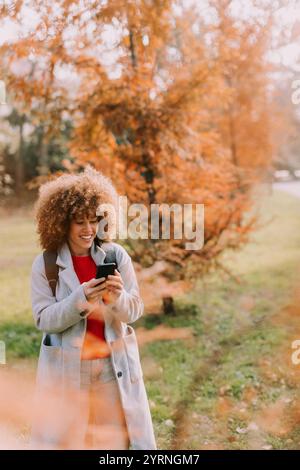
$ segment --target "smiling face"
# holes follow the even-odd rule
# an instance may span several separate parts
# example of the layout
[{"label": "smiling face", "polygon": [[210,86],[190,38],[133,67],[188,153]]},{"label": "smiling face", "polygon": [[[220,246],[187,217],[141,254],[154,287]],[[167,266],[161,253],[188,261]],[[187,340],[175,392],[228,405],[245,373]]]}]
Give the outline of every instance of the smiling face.
[{"label": "smiling face", "polygon": [[86,216],[79,215],[81,216],[76,216],[71,220],[68,238],[68,242],[70,250],[72,255],[79,256],[85,256],[89,255],[90,249],[97,234],[98,229],[99,219],[97,216]]}]

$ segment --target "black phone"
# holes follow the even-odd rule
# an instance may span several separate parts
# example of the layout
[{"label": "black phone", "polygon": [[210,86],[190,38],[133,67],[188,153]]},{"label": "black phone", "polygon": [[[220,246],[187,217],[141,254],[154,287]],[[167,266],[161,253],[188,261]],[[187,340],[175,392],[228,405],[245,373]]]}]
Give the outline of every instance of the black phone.
[{"label": "black phone", "polygon": [[107,263],[105,264],[97,265],[96,278],[97,279],[105,277],[106,279],[108,276],[109,275],[114,275],[114,272],[117,267],[116,263]]}]

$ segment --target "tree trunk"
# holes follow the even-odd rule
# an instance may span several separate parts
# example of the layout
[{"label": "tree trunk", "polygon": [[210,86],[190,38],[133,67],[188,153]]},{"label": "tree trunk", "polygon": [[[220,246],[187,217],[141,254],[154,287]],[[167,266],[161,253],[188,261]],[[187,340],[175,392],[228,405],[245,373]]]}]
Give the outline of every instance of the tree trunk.
[{"label": "tree trunk", "polygon": [[24,150],[24,143],[23,128],[24,124],[23,119],[21,119],[19,125],[19,147],[15,155],[15,188],[16,194],[17,196],[21,196],[23,188],[24,188],[24,154],[23,156]]},{"label": "tree trunk", "polygon": [[176,310],[174,305],[174,301],[173,297],[169,296],[170,297],[163,297],[163,313],[166,315],[174,315],[176,314]]},{"label": "tree trunk", "polygon": [[43,125],[40,130],[39,141],[39,154],[38,169],[38,173],[40,176],[45,175],[47,175],[49,171],[48,150],[48,146],[46,142],[45,141],[45,130]]}]

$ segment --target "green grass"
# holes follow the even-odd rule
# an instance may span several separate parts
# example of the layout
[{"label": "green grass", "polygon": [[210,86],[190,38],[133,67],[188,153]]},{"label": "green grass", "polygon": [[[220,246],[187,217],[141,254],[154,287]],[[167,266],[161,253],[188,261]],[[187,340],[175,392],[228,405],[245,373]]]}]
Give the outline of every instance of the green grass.
[{"label": "green grass", "polygon": [[0,339],[6,342],[6,355],[8,363],[15,358],[32,357],[37,357],[41,335],[36,329],[33,323],[30,300],[30,274],[32,261],[39,251],[33,220],[27,213],[23,216],[19,215],[2,218],[0,228],[0,283],[1,287],[0,294]]},{"label": "green grass", "polygon": [[[168,324],[174,326],[192,326],[196,335],[196,342],[192,347],[183,341],[161,341],[145,346],[142,353],[142,360],[146,362],[148,357],[152,357],[163,371],[159,378],[147,376],[147,387],[152,406],[159,448],[167,448],[171,445],[173,428],[167,425],[184,396],[187,404],[186,413],[208,419],[210,425],[191,424],[185,440],[181,442],[182,448],[199,449],[211,444],[216,448],[237,449],[251,448],[269,444],[278,449],[300,447],[299,430],[295,429],[292,436],[281,438],[266,434],[254,445],[247,434],[239,434],[234,431],[239,427],[244,428],[245,422],[231,418],[224,424],[215,411],[222,387],[226,387],[226,397],[237,404],[242,400],[243,391],[250,387],[258,392],[258,407],[267,405],[286,393],[297,394],[297,389],[285,390],[280,381],[271,384],[265,381],[258,364],[261,360],[270,358],[285,341],[286,333],[284,329],[275,326],[269,321],[280,308],[291,300],[292,291],[299,280],[300,250],[300,205],[298,200],[283,193],[275,192],[271,198],[265,200],[260,210],[261,229],[252,235],[251,243],[238,252],[225,254],[223,262],[240,280],[239,284],[220,273],[211,274],[207,279],[198,281],[196,290],[177,300],[177,305],[189,304],[196,314],[191,316],[181,312],[178,318],[168,318]],[[197,384],[191,387],[193,375],[203,366],[204,371]],[[138,321],[140,325],[151,327],[147,319]],[[218,358],[211,366],[210,359],[218,351]],[[206,361],[209,366],[205,371]]]},{"label": "green grass", "polygon": [[[235,406],[243,405],[243,395],[245,390],[252,387],[257,393],[257,401],[247,405],[247,413],[254,414],[262,407],[272,403],[282,396],[294,396],[297,392],[291,384],[284,387],[280,380],[267,381],[261,373],[259,363],[262,359],[271,357],[286,339],[286,330],[270,323],[271,317],[290,301],[293,288],[299,283],[300,247],[300,200],[276,191],[271,197],[265,199],[260,211],[262,228],[252,235],[250,243],[238,252],[226,253],[222,262],[241,280],[237,283],[220,272],[198,280],[196,287],[192,292],[176,299],[177,316],[163,319],[159,316],[145,316],[136,323],[136,327],[154,328],[160,321],[171,327],[191,327],[194,333],[194,341],[171,340],[158,341],[144,346],[141,351],[145,379],[159,448],[165,449],[171,446],[180,407],[185,410],[187,418],[186,435],[180,444],[182,448],[197,449],[211,446],[228,449],[244,449],[271,445],[276,449],[300,447],[300,430],[295,428],[289,436],[279,437],[266,432],[261,433],[258,445],[249,433],[238,433],[236,429],[248,426],[250,417],[244,418],[233,413],[221,417],[216,411],[219,401],[224,396]],[[1,221],[0,232],[0,339],[6,342],[8,364],[23,358],[37,358],[41,334],[34,328],[30,304],[30,269],[34,256],[39,252],[33,222],[30,215],[6,217]],[[146,365],[150,362],[155,365],[148,370]],[[226,393],[219,392],[225,387]]]}]

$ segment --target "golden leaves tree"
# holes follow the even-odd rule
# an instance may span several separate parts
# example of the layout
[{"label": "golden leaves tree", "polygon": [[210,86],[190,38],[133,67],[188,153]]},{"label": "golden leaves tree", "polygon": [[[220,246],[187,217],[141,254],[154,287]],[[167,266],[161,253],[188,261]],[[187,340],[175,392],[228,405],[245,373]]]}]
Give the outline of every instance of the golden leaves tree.
[{"label": "golden leaves tree", "polygon": [[[55,5],[48,1],[32,0],[31,7],[36,13],[36,23],[30,32],[15,43],[2,48],[3,60],[14,62],[17,57],[31,56],[39,69],[43,63],[43,73],[23,75],[21,82],[12,72],[6,73],[10,89],[16,98],[31,107],[34,101],[41,103],[39,119],[45,118],[52,132],[59,132],[57,125],[65,112],[73,120],[73,133],[70,145],[73,171],[90,163],[112,178],[120,193],[126,195],[131,203],[158,204],[205,204],[205,231],[203,249],[185,250],[186,239],[127,240],[134,260],[148,267],[162,259],[168,268],[165,274],[172,279],[194,279],[205,270],[219,264],[220,255],[228,248],[236,248],[246,241],[255,219],[246,216],[251,208],[251,190],[254,183],[253,170],[266,168],[270,160],[268,101],[268,68],[265,57],[267,48],[270,17],[269,5],[261,9],[256,19],[237,17],[229,0],[212,0],[202,9],[198,2],[190,9],[184,8],[184,2],[167,0],[113,1],[108,2],[59,0]],[[19,22],[24,2],[19,0],[5,13]],[[73,84],[69,79],[74,76]]]}]

